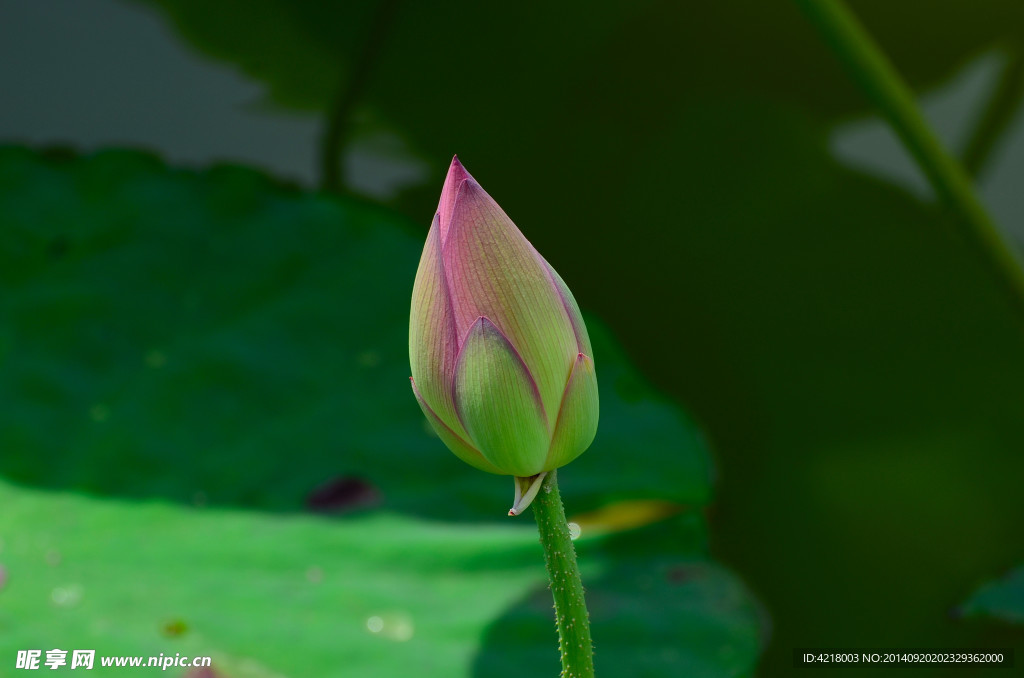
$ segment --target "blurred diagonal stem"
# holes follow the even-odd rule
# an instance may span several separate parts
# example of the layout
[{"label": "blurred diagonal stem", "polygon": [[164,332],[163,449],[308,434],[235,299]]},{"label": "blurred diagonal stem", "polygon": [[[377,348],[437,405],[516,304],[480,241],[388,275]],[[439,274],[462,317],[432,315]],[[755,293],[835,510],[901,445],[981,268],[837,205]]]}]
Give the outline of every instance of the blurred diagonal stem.
[{"label": "blurred diagonal stem", "polygon": [[328,113],[321,149],[321,189],[340,193],[344,186],[344,150],[350,136],[354,111],[364,94],[394,20],[400,0],[379,0],[363,46],[344,80]]},{"label": "blurred diagonal stem", "polygon": [[979,176],[984,169],[1001,136],[1007,131],[1024,99],[1024,50],[1015,45],[1011,50],[1003,67],[997,84],[979,119],[963,153],[962,160],[966,171],[973,177]]},{"label": "blurred diagonal stem", "polygon": [[557,472],[553,470],[548,473],[532,506],[538,527],[553,596],[562,667],[561,678],[593,678],[594,674],[592,645],[588,612],[586,607],[583,588],[574,548],[557,484]]},{"label": "blurred diagonal stem", "polygon": [[970,178],[958,161],[946,150],[923,116],[910,89],[862,25],[841,0],[794,0],[814,25],[871,101],[878,107],[926,175],[937,195],[953,213],[957,224],[966,240],[975,247],[1008,293],[1018,312],[1024,316],[1024,268],[1012,244],[1001,232],[977,196]]}]

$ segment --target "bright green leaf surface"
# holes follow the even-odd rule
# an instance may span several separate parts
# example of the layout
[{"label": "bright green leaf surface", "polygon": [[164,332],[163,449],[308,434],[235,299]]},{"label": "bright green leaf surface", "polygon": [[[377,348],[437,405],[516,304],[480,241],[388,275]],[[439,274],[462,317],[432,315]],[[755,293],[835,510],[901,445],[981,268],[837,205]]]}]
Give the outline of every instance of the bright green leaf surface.
[{"label": "bright green leaf surface", "polygon": [[[520,676],[525,665],[534,676],[557,673],[551,604],[533,525],[462,526],[383,515],[339,521],[97,499],[22,489],[2,482],[0,526],[8,582],[0,594],[0,655],[6,663],[20,649],[95,649],[98,655],[212,656],[214,668],[230,678],[308,677],[478,676],[487,678]],[[749,675],[761,643],[760,619],[745,589],[723,569],[677,547],[656,555],[608,557],[612,550],[581,542],[595,631],[599,641],[598,667],[610,675],[667,676],[684,667],[693,678]],[[96,667],[97,676],[126,670]],[[668,526],[653,530],[662,539],[672,530]],[[167,675],[181,676],[183,669],[169,669]]]},{"label": "bright green leaf surface", "polygon": [[[177,508],[154,503],[134,504],[27,491],[0,484],[2,553],[10,581],[0,595],[0,656],[8,667],[17,649],[95,649],[98,655],[209,655],[226,675],[374,677],[386,678],[399,675],[465,676],[488,622],[543,577],[536,540],[528,525],[461,527],[383,516],[334,523],[318,519]],[[169,638],[166,629],[177,622],[185,631]],[[100,676],[126,669],[97,670]],[[236,665],[247,669],[236,673],[229,668]]]}]

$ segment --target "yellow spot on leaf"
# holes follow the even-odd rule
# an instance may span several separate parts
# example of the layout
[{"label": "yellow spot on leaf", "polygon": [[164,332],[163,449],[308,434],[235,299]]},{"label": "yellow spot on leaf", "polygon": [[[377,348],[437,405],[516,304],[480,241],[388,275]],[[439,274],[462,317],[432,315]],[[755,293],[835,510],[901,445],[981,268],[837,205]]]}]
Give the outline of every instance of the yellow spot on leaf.
[{"label": "yellow spot on leaf", "polygon": [[625,531],[642,527],[681,513],[687,508],[683,505],[665,500],[626,500],[609,505],[597,510],[575,516],[571,521],[578,525],[582,534],[592,536]]}]

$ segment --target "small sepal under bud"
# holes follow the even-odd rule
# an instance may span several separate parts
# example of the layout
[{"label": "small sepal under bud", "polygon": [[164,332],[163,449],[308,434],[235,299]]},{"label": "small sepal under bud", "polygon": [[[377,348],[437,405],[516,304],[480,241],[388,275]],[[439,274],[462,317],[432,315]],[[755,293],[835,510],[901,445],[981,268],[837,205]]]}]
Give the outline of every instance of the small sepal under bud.
[{"label": "small sepal under bud", "polygon": [[510,517],[522,514],[529,506],[537,495],[548,472],[545,471],[536,475],[528,477],[514,477],[515,490],[514,503],[508,514]]}]

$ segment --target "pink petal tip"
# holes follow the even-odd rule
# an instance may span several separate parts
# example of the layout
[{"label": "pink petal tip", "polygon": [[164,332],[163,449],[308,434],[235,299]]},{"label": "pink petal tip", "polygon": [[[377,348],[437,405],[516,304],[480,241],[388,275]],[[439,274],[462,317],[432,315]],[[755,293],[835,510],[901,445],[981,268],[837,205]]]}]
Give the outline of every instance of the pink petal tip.
[{"label": "pink petal tip", "polygon": [[443,187],[437,210],[439,217],[440,236],[442,245],[445,241],[460,188],[465,181],[472,179],[471,175],[464,168],[457,156],[453,156]]}]

